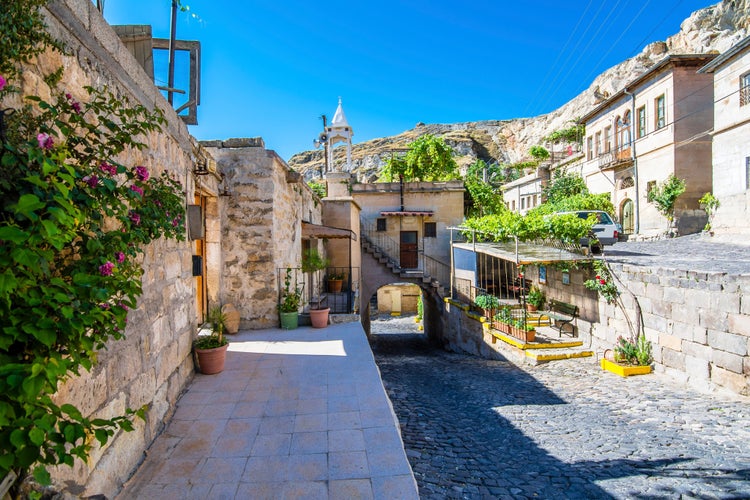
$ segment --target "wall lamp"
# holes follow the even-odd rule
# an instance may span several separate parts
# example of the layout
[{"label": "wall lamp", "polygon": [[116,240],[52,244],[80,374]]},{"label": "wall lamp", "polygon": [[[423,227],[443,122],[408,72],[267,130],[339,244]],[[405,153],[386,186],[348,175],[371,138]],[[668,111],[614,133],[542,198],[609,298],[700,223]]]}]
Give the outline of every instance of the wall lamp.
[{"label": "wall lamp", "polygon": [[222,187],[219,191],[219,196],[223,196],[226,197],[231,196],[231,193],[228,186],[227,187],[226,176],[223,172],[220,174],[221,178],[221,182],[223,185],[223,189]]},{"label": "wall lamp", "polygon": [[193,173],[200,176],[209,174],[208,163],[206,159],[202,157],[196,158],[195,167]]}]

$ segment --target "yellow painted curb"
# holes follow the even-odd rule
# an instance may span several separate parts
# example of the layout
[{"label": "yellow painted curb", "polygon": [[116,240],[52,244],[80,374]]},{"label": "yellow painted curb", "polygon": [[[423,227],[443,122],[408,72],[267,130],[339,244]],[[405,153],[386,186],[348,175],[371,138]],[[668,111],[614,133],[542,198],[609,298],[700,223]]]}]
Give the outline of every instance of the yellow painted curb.
[{"label": "yellow painted curb", "polygon": [[623,366],[603,358],[600,363],[602,369],[609,371],[623,377],[646,374],[651,373],[651,366]]},{"label": "yellow painted curb", "polygon": [[532,344],[525,343],[513,337],[507,336],[499,332],[495,331],[491,331],[490,334],[494,337],[506,343],[523,350],[530,348]]},{"label": "yellow painted curb", "polygon": [[584,343],[581,341],[572,341],[574,342],[552,343],[548,343],[530,344],[529,349],[545,349],[568,348],[581,347]]}]

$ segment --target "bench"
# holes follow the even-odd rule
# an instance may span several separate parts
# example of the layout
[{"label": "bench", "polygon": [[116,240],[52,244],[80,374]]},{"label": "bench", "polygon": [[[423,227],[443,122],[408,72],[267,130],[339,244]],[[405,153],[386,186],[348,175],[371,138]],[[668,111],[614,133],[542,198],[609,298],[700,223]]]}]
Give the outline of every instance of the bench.
[{"label": "bench", "polygon": [[552,321],[550,326],[554,329],[558,330],[560,334],[565,333],[565,329],[568,328],[570,336],[577,336],[577,324],[576,319],[579,315],[579,310],[578,306],[553,299],[549,301],[549,310],[547,314]]}]

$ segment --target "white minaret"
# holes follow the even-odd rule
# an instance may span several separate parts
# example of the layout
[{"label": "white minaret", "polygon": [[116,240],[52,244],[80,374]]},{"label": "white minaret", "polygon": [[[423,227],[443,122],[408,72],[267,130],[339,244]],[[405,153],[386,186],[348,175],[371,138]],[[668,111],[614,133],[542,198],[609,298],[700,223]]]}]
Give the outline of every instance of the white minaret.
[{"label": "white minaret", "polygon": [[333,150],[336,144],[342,142],[346,142],[346,164],[343,169],[346,172],[351,172],[352,167],[351,164],[352,140],[353,132],[347,121],[342,105],[341,97],[339,97],[337,109],[331,122],[326,128],[327,135],[328,153],[328,164],[330,172],[341,172],[342,170],[335,165],[333,159],[334,159]]}]

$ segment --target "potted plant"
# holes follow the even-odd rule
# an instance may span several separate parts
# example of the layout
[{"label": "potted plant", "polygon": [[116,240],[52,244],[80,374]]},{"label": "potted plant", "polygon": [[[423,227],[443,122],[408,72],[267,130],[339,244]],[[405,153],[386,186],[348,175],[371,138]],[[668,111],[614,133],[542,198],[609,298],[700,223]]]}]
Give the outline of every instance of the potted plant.
[{"label": "potted plant", "polygon": [[526,305],[527,311],[531,312],[536,311],[541,308],[544,304],[546,299],[544,292],[540,288],[535,285],[533,285],[530,289],[526,297]]},{"label": "potted plant", "polygon": [[653,360],[651,342],[646,339],[645,335],[641,332],[635,341],[626,339],[621,336],[618,337],[614,352],[608,349],[601,361],[601,368],[623,376],[646,374],[651,372],[651,364]]},{"label": "potted plant", "polygon": [[328,288],[329,292],[334,293],[338,293],[342,292],[344,275],[345,274],[334,271],[328,273]]},{"label": "potted plant", "polygon": [[327,326],[330,311],[330,307],[322,307],[321,303],[322,291],[320,286],[315,286],[319,272],[327,267],[329,263],[328,259],[321,257],[316,248],[309,248],[303,256],[302,265],[302,271],[311,275],[310,303],[309,312],[312,325],[315,328],[323,328]]},{"label": "potted plant", "polygon": [[220,373],[224,368],[227,348],[229,342],[224,336],[224,322],[226,318],[222,310],[221,306],[216,306],[209,311],[208,319],[211,329],[211,335],[202,335],[194,340],[193,347],[198,359],[198,365],[202,374],[211,374]]},{"label": "potted plant", "polygon": [[281,327],[285,329],[295,329],[298,325],[298,316],[303,290],[296,281],[292,287],[292,269],[288,267],[285,274],[284,289],[281,295],[281,300],[278,306],[280,314],[280,319]]},{"label": "potted plant", "polygon": [[500,301],[496,296],[488,294],[481,294],[476,297],[474,301],[475,305],[483,310],[487,317],[491,317],[491,311],[500,308]]}]

